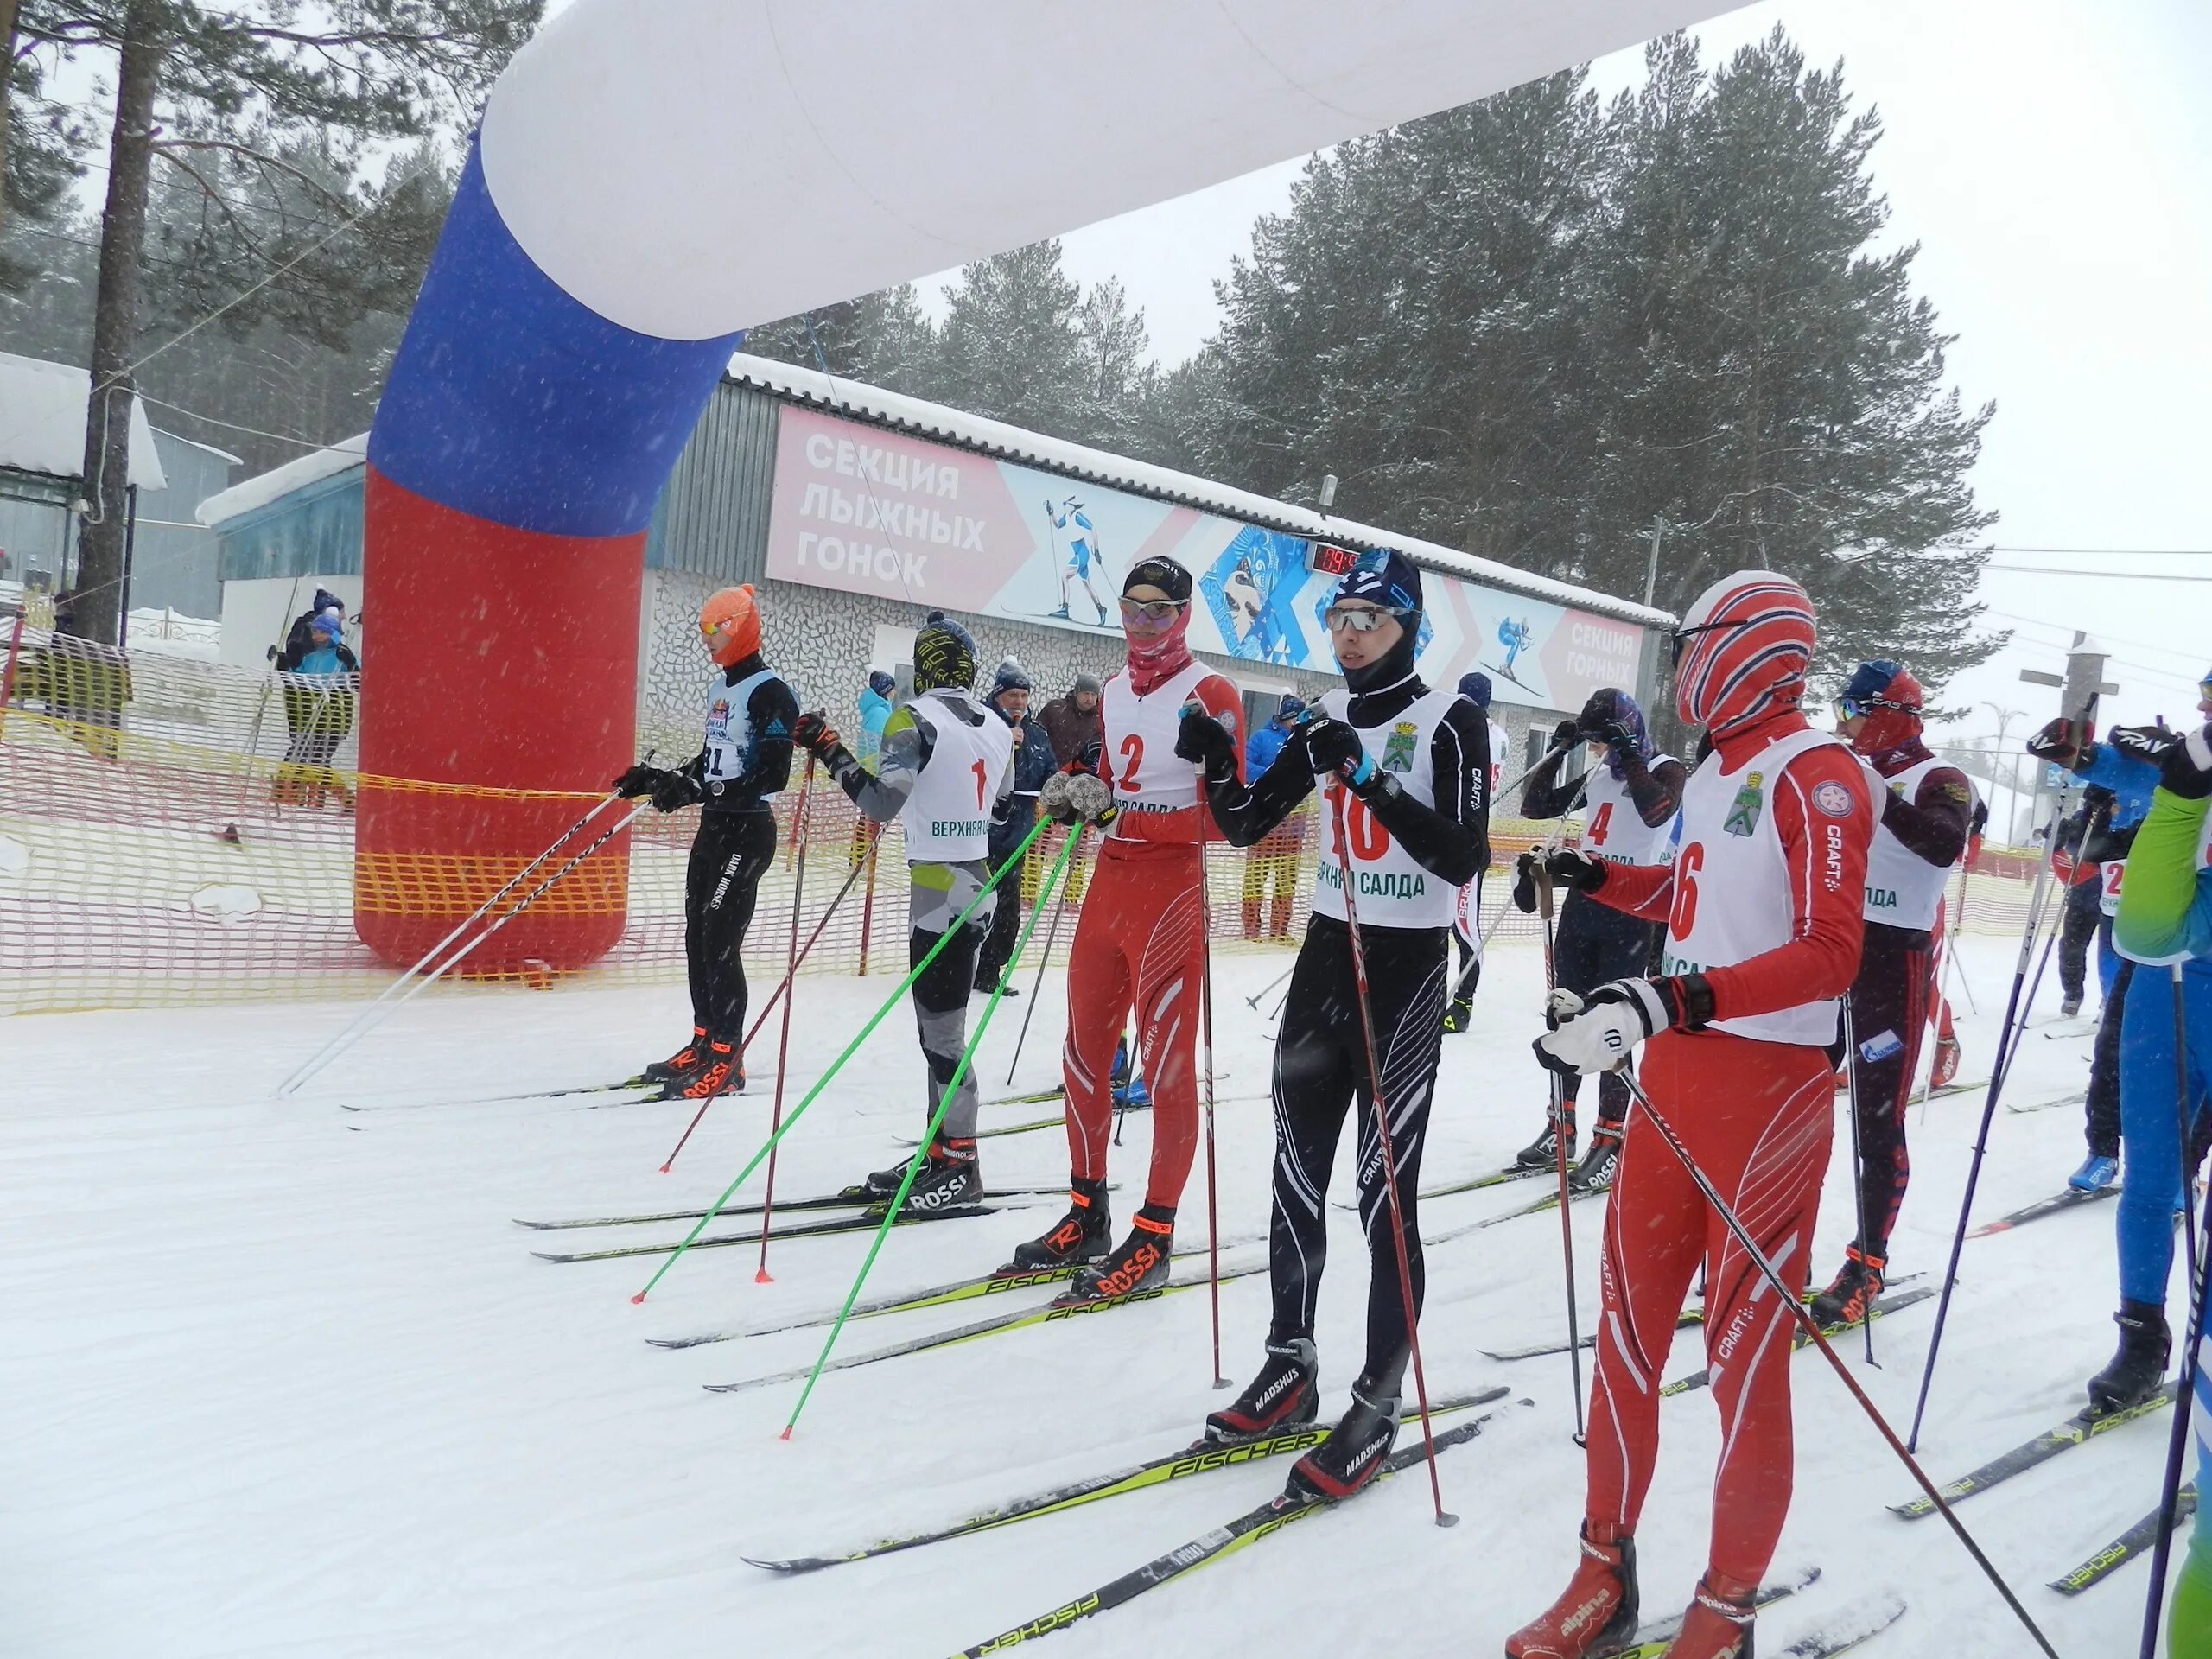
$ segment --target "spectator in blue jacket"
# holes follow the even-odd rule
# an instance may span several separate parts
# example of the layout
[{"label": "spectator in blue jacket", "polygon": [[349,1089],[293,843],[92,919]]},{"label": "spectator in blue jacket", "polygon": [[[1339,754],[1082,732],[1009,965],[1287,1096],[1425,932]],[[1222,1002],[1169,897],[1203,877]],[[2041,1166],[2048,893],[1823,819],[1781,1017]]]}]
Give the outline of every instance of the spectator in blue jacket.
[{"label": "spectator in blue jacket", "polygon": [[[988,837],[988,857],[995,869],[1013,856],[1036,819],[1039,795],[1046,781],[1058,768],[1052,744],[1041,722],[1028,715],[1033,686],[1017,658],[1009,658],[1001,664],[986,701],[1014,730],[1014,798],[1003,819],[994,822]],[[1035,897],[1035,849],[1029,860],[1002,876],[988,937],[978,956],[975,988],[987,993],[1003,975],[1018,937],[1023,906]],[[1009,983],[1004,995],[1016,996],[1020,993]]]},{"label": "spectator in blue jacket", "polygon": [[[1309,809],[1303,806],[1281,820],[1277,828],[1249,848],[1243,887],[1243,929],[1245,938],[1289,938],[1296,877]],[[1246,777],[1258,778],[1274,760],[1290,735],[1292,724],[1305,710],[1305,702],[1286,690],[1271,718],[1251,732],[1246,745]],[[1267,925],[1262,933],[1263,909]]]},{"label": "spectator in blue jacket", "polygon": [[870,774],[876,771],[884,729],[893,709],[896,682],[893,675],[880,669],[872,669],[858,701],[860,719],[857,740],[852,747],[855,758]]}]

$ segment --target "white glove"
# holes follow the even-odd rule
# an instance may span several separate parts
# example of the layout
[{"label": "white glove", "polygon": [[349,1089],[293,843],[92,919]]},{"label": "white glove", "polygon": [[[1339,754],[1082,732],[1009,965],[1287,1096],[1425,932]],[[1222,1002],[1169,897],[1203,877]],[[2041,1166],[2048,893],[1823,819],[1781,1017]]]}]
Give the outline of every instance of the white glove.
[{"label": "white glove", "polygon": [[1559,1024],[1535,1041],[1539,1059],[1553,1070],[1586,1073],[1612,1071],[1630,1063],[1636,1046],[1670,1023],[1669,1009],[1658,985],[1644,978],[1612,981],[1595,989],[1579,1010],[1559,1012],[1559,998],[1573,998],[1573,993],[1554,993],[1550,1011]]},{"label": "white glove", "polygon": [[1580,995],[1564,988],[1555,988],[1548,994],[1545,1009],[1547,1027],[1554,1031],[1566,1020],[1584,1012],[1587,1005]]}]

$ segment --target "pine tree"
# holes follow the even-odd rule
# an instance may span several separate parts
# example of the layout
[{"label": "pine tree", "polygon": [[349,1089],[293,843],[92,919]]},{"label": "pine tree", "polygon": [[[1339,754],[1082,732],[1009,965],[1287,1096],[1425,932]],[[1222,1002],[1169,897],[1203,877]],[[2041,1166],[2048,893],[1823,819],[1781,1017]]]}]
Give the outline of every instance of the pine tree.
[{"label": "pine tree", "polygon": [[833,376],[924,397],[936,363],[938,344],[936,329],[924,313],[912,284],[903,285],[821,308],[802,316],[782,319],[747,331],[743,349],[751,353],[810,368],[825,368]]},{"label": "pine tree", "polygon": [[1060,244],[1052,238],[964,265],[958,284],[947,290],[949,310],[942,328],[931,395],[972,413],[1058,435],[1078,437],[1090,423],[1077,313],[1081,289],[1062,270]]},{"label": "pine tree", "polygon": [[1086,442],[1121,453],[1128,453],[1136,444],[1147,410],[1158,393],[1159,370],[1150,359],[1150,344],[1142,308],[1131,308],[1120,280],[1110,278],[1093,287],[1084,296],[1077,314],[1082,400],[1088,407]]},{"label": "pine tree", "polygon": [[[94,390],[88,413],[84,476],[92,506],[79,533],[77,626],[89,638],[111,644],[118,634],[134,371],[141,365],[145,267],[149,256],[174,258],[184,267],[180,289],[226,302],[263,283],[239,327],[258,316],[281,316],[335,340],[373,303],[389,303],[393,277],[418,265],[416,245],[438,192],[423,189],[421,172],[372,179],[362,165],[369,142],[423,137],[467,115],[537,18],[543,0],[330,0],[310,10],[292,0],[243,0],[218,12],[183,0],[22,0],[16,26],[21,39],[62,57],[105,56],[113,63],[115,89],[89,365]],[[164,251],[148,245],[157,163],[201,192],[202,232]],[[251,212],[238,208],[238,191],[250,191]]]}]

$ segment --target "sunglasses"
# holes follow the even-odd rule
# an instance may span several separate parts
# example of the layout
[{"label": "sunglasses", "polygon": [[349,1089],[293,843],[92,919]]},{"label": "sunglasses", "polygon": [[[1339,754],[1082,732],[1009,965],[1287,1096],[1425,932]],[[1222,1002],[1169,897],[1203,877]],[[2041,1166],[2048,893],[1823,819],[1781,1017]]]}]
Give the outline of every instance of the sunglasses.
[{"label": "sunglasses", "polygon": [[1145,621],[1158,627],[1170,624],[1189,601],[1169,600],[1137,601],[1124,597],[1120,602],[1121,612],[1125,622]]},{"label": "sunglasses", "polygon": [[1691,641],[1708,632],[1732,627],[1738,625],[1732,622],[1716,622],[1677,629],[1671,636],[1671,668],[1679,668],[1685,652]]},{"label": "sunglasses", "polygon": [[1386,619],[1402,622],[1412,613],[1392,608],[1368,607],[1345,607],[1329,610],[1325,614],[1326,626],[1332,633],[1354,632],[1362,634],[1376,631]]}]

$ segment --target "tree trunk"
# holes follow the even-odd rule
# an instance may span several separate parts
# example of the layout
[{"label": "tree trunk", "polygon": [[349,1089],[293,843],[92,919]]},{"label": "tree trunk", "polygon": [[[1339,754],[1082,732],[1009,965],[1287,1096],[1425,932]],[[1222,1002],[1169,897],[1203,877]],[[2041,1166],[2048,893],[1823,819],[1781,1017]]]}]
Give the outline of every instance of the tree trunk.
[{"label": "tree trunk", "polygon": [[137,339],[142,252],[147,224],[153,140],[152,112],[165,42],[162,7],[153,0],[131,0],[121,52],[107,194],[105,206],[90,371],[92,393],[88,404],[84,467],[84,493],[92,507],[80,526],[75,630],[84,637],[107,645],[118,644],[124,578],[133,385],[128,371]]},{"label": "tree trunk", "polygon": [[15,42],[19,0],[0,0],[0,45],[4,45],[4,56],[0,56],[0,235],[4,235],[8,217],[7,200],[4,186],[11,86],[10,70],[15,60]]}]

